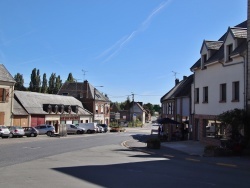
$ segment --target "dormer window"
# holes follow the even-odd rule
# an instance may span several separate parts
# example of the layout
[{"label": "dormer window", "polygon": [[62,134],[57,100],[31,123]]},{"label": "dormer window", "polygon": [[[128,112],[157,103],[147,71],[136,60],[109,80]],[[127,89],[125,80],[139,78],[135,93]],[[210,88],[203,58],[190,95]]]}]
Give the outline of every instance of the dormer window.
[{"label": "dormer window", "polygon": [[232,58],[230,56],[233,50],[233,44],[229,44],[228,46],[227,44],[226,51],[226,61],[232,61]]}]

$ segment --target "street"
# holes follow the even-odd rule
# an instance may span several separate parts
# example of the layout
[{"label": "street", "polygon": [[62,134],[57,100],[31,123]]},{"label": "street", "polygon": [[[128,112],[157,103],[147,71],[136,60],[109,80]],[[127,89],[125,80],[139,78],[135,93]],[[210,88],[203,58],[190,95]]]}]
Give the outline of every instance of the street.
[{"label": "street", "polygon": [[163,157],[126,148],[122,144],[124,141],[133,139],[133,137],[151,133],[151,123],[144,128],[131,128],[128,132],[120,133],[113,133],[82,135],[70,135],[60,138],[43,136],[35,138],[28,138],[6,139],[0,140],[0,169],[1,173],[0,180],[0,187],[14,187],[25,188],[30,187],[34,188],[51,187],[60,187],[64,188],[75,187],[110,187],[112,188],[123,187],[184,187],[249,187],[250,182],[249,177],[250,173],[249,169],[228,167],[198,162],[194,160],[183,160],[184,153],[174,151],[175,156],[181,156],[173,158],[167,156]]}]

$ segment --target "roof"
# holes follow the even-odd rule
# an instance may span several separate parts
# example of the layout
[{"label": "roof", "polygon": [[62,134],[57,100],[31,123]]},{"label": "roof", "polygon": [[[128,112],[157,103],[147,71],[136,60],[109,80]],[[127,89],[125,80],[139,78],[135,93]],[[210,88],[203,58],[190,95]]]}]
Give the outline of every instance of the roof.
[{"label": "roof", "polygon": [[223,41],[204,41],[206,45],[209,50],[219,50],[223,43]]},{"label": "roof", "polygon": [[28,115],[28,114],[25,110],[16,100],[17,99],[14,99],[13,114],[16,115]]},{"label": "roof", "polygon": [[181,97],[186,97],[190,96],[191,90],[191,85],[193,82],[193,74],[191,75],[185,79],[184,79],[177,84],[167,93],[162,97],[160,101],[163,102],[165,100],[176,99],[174,98]]},{"label": "roof", "polygon": [[91,113],[85,109],[83,108],[82,103],[78,100],[71,96],[66,96],[50,94],[38,93],[34,92],[20,91],[15,91],[14,93],[17,100],[29,114],[47,114],[49,113],[43,110],[43,105],[46,104],[57,104],[68,105],[72,106],[76,105],[80,107],[79,110],[78,114],[83,115],[90,115]]},{"label": "roof", "polygon": [[3,64],[0,64],[0,81],[8,82],[12,82],[15,83],[15,81],[11,74],[10,74]]},{"label": "roof", "polygon": [[[104,95],[93,86],[87,81],[85,79],[84,83],[80,82],[65,82],[62,86],[58,92],[58,95],[64,95],[66,92],[68,96],[72,96],[77,98],[79,94],[80,93],[85,94],[82,96],[86,96],[86,98],[90,99],[94,99],[104,101],[109,101],[109,98]],[[95,91],[95,98],[94,95],[94,89]]]},{"label": "roof", "polygon": [[235,38],[247,38],[247,28],[232,27],[231,29],[230,27],[230,29],[232,33]]},{"label": "roof", "polygon": [[[220,43],[223,43],[222,44],[219,49],[217,47],[219,46],[214,46],[213,49],[214,50],[218,50],[205,62],[205,66],[206,65],[210,63],[218,60],[218,61],[223,59],[224,57],[224,46],[223,42],[225,39],[229,31],[230,31],[235,38],[246,38],[247,36],[247,21],[245,21],[239,24],[234,27],[229,27],[229,28],[226,33],[223,34],[222,37],[221,36],[217,42],[219,43],[217,45]],[[190,69],[192,71],[193,69],[200,68],[201,64],[201,59],[199,58],[192,66]],[[236,54],[239,49],[235,49],[232,53],[232,54]],[[213,46],[212,42],[211,45]],[[208,45],[210,45],[209,43]],[[212,50],[212,47],[211,48]]]}]

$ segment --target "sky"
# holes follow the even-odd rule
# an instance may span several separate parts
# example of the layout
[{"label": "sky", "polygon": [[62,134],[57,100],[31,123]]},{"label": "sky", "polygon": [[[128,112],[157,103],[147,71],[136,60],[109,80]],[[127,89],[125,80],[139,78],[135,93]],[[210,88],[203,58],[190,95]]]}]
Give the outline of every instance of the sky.
[{"label": "sky", "polygon": [[31,73],[34,68],[39,69],[41,77],[45,73],[48,80],[52,73],[56,73],[56,76],[60,75],[62,82],[66,81],[70,72],[79,83],[86,80],[97,89],[107,95],[112,102],[123,102],[129,97],[132,101],[132,93],[136,102],[159,104],[161,97],[174,87],[176,78],[181,81],[183,77],[191,75],[190,67],[200,58],[200,51],[203,40],[217,40],[227,31],[228,27],[233,27],[247,19],[247,0],[135,0],[13,0],[0,0],[0,64],[4,65],[13,77],[18,73],[23,75],[25,86],[29,85]]}]

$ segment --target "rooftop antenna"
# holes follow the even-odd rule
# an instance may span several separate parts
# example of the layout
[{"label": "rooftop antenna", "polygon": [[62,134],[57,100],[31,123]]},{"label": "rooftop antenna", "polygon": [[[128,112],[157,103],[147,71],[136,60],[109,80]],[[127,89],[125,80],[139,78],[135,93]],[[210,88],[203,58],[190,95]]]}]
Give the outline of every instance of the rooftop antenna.
[{"label": "rooftop antenna", "polygon": [[82,69],[83,75],[83,83],[85,79],[86,72],[89,72]]},{"label": "rooftop antenna", "polygon": [[176,75],[180,73],[172,71],[174,74],[175,79],[176,79]]}]

